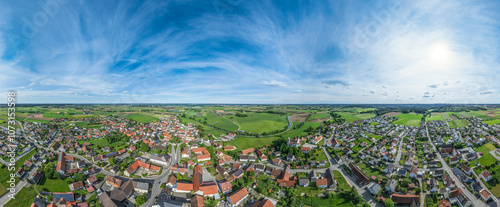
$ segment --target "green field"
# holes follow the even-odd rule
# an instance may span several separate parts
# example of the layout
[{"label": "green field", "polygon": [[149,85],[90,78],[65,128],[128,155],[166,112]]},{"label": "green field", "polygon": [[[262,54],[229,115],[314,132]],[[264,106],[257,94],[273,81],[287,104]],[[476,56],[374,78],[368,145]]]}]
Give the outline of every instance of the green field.
[{"label": "green field", "polygon": [[45,120],[35,119],[29,118],[27,119],[26,119],[23,121],[30,122],[45,123],[51,122],[49,120]]},{"label": "green field", "polygon": [[483,113],[476,111],[472,111],[468,112],[446,112],[451,115],[452,114],[456,114],[460,116],[466,117],[470,117],[474,116],[482,119],[486,121],[488,120],[492,120],[495,119],[491,117],[486,115]]},{"label": "green field", "polygon": [[496,147],[490,143],[486,143],[488,144],[485,144],[477,148],[476,151],[482,152],[483,154],[483,155],[490,152],[491,151],[496,149]]},{"label": "green field", "polygon": [[431,114],[431,115],[430,117],[426,117],[426,121],[436,121],[441,120],[439,121],[444,121],[442,116],[437,114]]},{"label": "green field", "polygon": [[196,117],[197,120],[195,120],[188,118],[179,117],[179,120],[183,123],[187,123],[185,124],[191,123],[195,124],[199,126],[202,126],[204,130],[207,135],[210,134],[216,137],[220,137],[220,135],[224,134],[228,134],[226,132],[219,130],[217,130],[212,127],[205,125],[202,123],[198,121],[198,119],[202,121],[204,120],[200,117]]},{"label": "green field", "polygon": [[[352,201],[347,200],[344,198],[340,197],[340,194],[335,194],[334,193],[333,198],[321,197],[309,196],[311,197],[298,197],[298,203],[300,203],[306,206],[326,206],[345,207],[354,207],[354,205],[350,202]],[[314,196],[314,193],[310,194]]]},{"label": "green field", "polygon": [[65,112],[61,112],[58,114],[57,112],[47,111],[49,112],[45,112],[43,115],[44,118],[72,118],[74,117],[68,114],[63,113]]},{"label": "green field", "polygon": [[35,190],[31,188],[27,187],[24,187],[16,194],[15,199],[11,199],[10,201],[5,204],[5,207],[22,207],[20,206],[26,207],[30,206],[34,199],[37,194]]},{"label": "green field", "polygon": [[450,128],[463,127],[467,126],[470,123],[467,120],[463,119],[454,119],[456,120],[452,120],[449,122],[448,123],[450,127]]},{"label": "green field", "polygon": [[363,112],[377,110],[377,108],[365,108],[355,107],[352,109],[354,109],[358,112]]},{"label": "green field", "polygon": [[489,124],[489,125],[500,124],[500,119],[493,119],[495,120],[484,121],[484,123]]},{"label": "green field", "polygon": [[239,151],[250,148],[258,148],[262,147],[266,145],[271,145],[273,141],[279,139],[279,137],[269,137],[251,138],[238,137],[228,142],[224,142],[224,146],[233,145],[237,148],[237,151]]},{"label": "green field", "polygon": [[[305,122],[303,126],[297,129],[293,129],[293,128],[286,132],[287,133],[282,134],[282,137],[301,137],[306,136],[310,134],[314,134],[318,132],[315,129],[314,132],[306,132],[305,130],[309,129],[311,127],[314,129],[318,128],[319,127],[321,123],[319,122]],[[295,126],[298,126],[299,123],[297,122],[293,122],[294,127]]]},{"label": "green field", "polygon": [[495,162],[498,160],[489,153],[483,153],[483,156],[482,157],[478,159],[478,162],[483,166],[489,166],[495,164]]},{"label": "green field", "polygon": [[206,119],[207,123],[207,125],[213,126],[218,128],[221,129],[229,131],[235,131],[239,129],[238,125],[237,125],[227,118],[219,116],[214,116],[211,114],[207,114],[207,116],[201,117],[200,117],[202,121]]},{"label": "green field", "polygon": [[111,147],[119,145],[123,145],[123,144],[127,143],[127,141],[123,141],[111,143],[109,143],[106,139],[102,138],[103,139],[84,140],[79,140],[78,143],[82,144],[86,142],[92,143],[91,148],[96,148]]},{"label": "green field", "polygon": [[82,128],[84,127],[89,128],[98,128],[102,126],[102,124],[91,124],[88,122],[73,122],[76,124],[74,125]]},{"label": "green field", "polygon": [[372,113],[363,113],[361,114],[349,112],[335,112],[343,118],[344,118],[346,122],[352,123],[352,122],[361,120],[368,119],[376,116]]},{"label": "green field", "polygon": [[126,115],[125,118],[128,118],[138,122],[145,123],[153,122],[159,120],[157,117],[147,116],[149,115],[137,114],[129,114],[131,115]]},{"label": "green field", "polygon": [[364,134],[371,138],[376,138],[374,139],[378,140],[382,137],[379,135],[375,135],[370,133],[366,133]]},{"label": "green field", "polygon": [[314,119],[328,119],[330,118],[329,114],[325,113],[314,113],[316,114],[311,114],[306,121],[310,121]]},{"label": "green field", "polygon": [[396,117],[400,118],[392,123],[394,123],[399,125],[414,126],[419,126],[421,121],[422,115],[410,113],[411,114],[401,114],[394,116]]},{"label": "green field", "polygon": [[269,132],[276,130],[280,130],[284,128],[288,125],[287,117],[286,115],[282,115],[267,113],[247,113],[248,117],[239,117],[235,115],[231,116],[225,116],[241,126],[241,130],[252,132],[256,133]]}]

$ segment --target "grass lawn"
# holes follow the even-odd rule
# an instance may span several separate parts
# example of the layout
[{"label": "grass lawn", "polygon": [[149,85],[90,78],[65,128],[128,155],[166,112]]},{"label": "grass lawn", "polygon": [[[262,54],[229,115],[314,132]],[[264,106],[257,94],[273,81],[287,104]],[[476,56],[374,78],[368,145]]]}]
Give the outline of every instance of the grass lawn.
[{"label": "grass lawn", "polygon": [[327,159],[326,154],[325,156],[324,150],[322,150],[321,148],[315,152],[312,156],[312,160],[313,159],[317,161],[326,161]]},{"label": "grass lawn", "polygon": [[485,144],[477,148],[476,151],[479,151],[483,153],[483,155],[485,154],[489,154],[489,152],[496,149],[496,147],[490,143],[486,143],[488,144]]},{"label": "grass lawn", "polygon": [[39,190],[43,190],[41,189],[45,188],[50,192],[69,192],[70,190],[69,185],[66,180],[54,179],[49,179],[44,176],[40,181],[36,188]]},{"label": "grass lawn", "polygon": [[401,114],[394,116],[399,118],[398,120],[394,121],[394,123],[399,125],[414,126],[419,126],[420,124],[421,119],[423,116],[418,114],[410,113],[408,114]]},{"label": "grass lawn", "polygon": [[497,185],[490,189],[491,193],[495,195],[494,196],[498,197],[496,198],[500,197],[500,184],[497,184]]},{"label": "grass lawn", "polygon": [[77,126],[83,128],[83,127],[90,128],[98,128],[102,126],[102,124],[92,124],[92,125],[88,122],[75,122],[75,126]]},{"label": "grass lawn", "polygon": [[238,137],[228,142],[224,142],[224,146],[233,145],[237,148],[237,151],[239,151],[250,148],[258,148],[262,147],[266,145],[271,145],[273,141],[279,139],[279,137],[269,137],[251,138]]},{"label": "grass lawn", "polygon": [[109,143],[106,139],[102,138],[103,139],[84,140],[78,141],[81,145],[82,144],[86,142],[92,143],[91,144],[90,148],[100,148],[107,147],[107,146],[111,147],[119,145],[121,145],[127,142],[128,141],[123,141],[111,143]]},{"label": "grass lawn", "polygon": [[376,122],[371,122],[370,125],[375,126],[373,125],[378,125],[380,123]]},{"label": "grass lawn", "polygon": [[147,116],[149,115],[137,114],[129,114],[131,115],[126,115],[125,118],[128,118],[138,122],[145,123],[153,122],[159,120],[157,117]]},{"label": "grass lawn", "polygon": [[4,187],[4,185],[0,183],[0,195],[1,195],[5,194],[8,190],[7,189],[5,185]]},{"label": "grass lawn", "polygon": [[365,133],[368,137],[372,138],[376,138],[374,139],[378,140],[382,137],[380,135],[376,135],[369,133]]},{"label": "grass lawn", "polygon": [[302,193],[306,193],[304,194],[310,193],[311,196],[316,197],[317,194],[324,192],[325,191],[317,188],[316,187],[315,183],[309,183],[309,187],[299,187],[296,192],[297,196],[301,196]]},{"label": "grass lawn", "polygon": [[347,190],[351,189],[351,187],[347,182],[343,175],[338,170],[334,170],[333,172],[334,176],[337,181],[338,187],[342,189]]},{"label": "grass lawn", "polygon": [[379,177],[381,176],[381,171],[376,169],[371,169],[370,166],[366,166],[364,163],[360,163],[357,165],[364,174],[368,177],[374,176]]},{"label": "grass lawn", "polygon": [[478,162],[483,166],[488,166],[492,165],[497,161],[495,157],[494,157],[489,153],[484,153],[482,157],[478,159]]},{"label": "grass lawn", "polygon": [[288,126],[287,115],[282,115],[267,113],[247,113],[248,117],[239,117],[235,115],[225,116],[241,126],[241,130],[252,132],[256,133],[269,132],[276,130],[281,130],[287,126]]},{"label": "grass lawn", "polygon": [[339,194],[335,194],[332,198],[323,197],[325,198],[316,197],[310,196],[312,197],[305,197],[299,200],[299,202],[304,204],[306,206],[326,206],[345,207],[354,207],[354,206],[350,201],[343,198],[341,198]]},{"label": "grass lawn", "polygon": [[10,201],[5,204],[5,207],[11,207],[30,206],[34,199],[36,195],[36,191],[34,189],[26,187],[25,187],[21,189],[15,197],[15,199],[11,199]]}]

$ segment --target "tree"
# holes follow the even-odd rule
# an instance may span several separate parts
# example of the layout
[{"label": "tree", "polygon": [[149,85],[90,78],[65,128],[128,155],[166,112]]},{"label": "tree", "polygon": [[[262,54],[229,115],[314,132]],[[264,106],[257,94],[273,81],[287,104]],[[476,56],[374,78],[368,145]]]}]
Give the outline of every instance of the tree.
[{"label": "tree", "polygon": [[110,165],[115,165],[116,163],[116,158],[114,157],[112,157],[108,159],[109,166]]},{"label": "tree", "polygon": [[394,207],[394,203],[391,199],[387,198],[389,199],[386,199],[384,203],[386,207]]},{"label": "tree", "polygon": [[79,181],[83,181],[86,180],[86,176],[84,174],[76,173],[73,175],[74,177],[75,182]]},{"label": "tree", "polygon": [[137,206],[140,206],[146,202],[146,195],[139,195],[138,197],[137,195],[136,202]]}]

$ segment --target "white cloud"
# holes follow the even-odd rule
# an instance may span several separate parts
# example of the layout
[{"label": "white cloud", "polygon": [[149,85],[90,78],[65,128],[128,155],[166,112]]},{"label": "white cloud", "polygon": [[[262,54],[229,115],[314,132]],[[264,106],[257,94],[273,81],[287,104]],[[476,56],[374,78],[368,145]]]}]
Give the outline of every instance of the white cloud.
[{"label": "white cloud", "polygon": [[264,85],[276,87],[286,87],[287,85],[286,83],[279,81],[275,80],[272,80],[268,81],[264,81],[262,84]]}]

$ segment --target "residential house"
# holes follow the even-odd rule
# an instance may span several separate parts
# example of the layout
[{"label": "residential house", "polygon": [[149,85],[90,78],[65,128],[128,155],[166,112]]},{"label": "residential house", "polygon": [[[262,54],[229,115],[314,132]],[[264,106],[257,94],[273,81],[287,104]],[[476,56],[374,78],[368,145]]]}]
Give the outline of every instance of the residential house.
[{"label": "residential house", "polygon": [[370,182],[372,183],[368,184],[367,188],[369,192],[373,195],[375,195],[380,191],[381,187],[378,183],[374,182]]},{"label": "residential house", "polygon": [[386,191],[390,193],[388,194],[392,194],[395,190],[397,185],[397,180],[393,179],[391,179],[387,181],[385,188]]},{"label": "residential house", "polygon": [[232,194],[228,196],[227,195],[227,200],[230,207],[233,207],[241,205],[248,198],[249,194],[245,186],[244,188],[242,188]]},{"label": "residential house", "polygon": [[485,170],[481,172],[480,177],[481,177],[487,182],[491,180],[492,178],[491,174],[486,170]]}]

